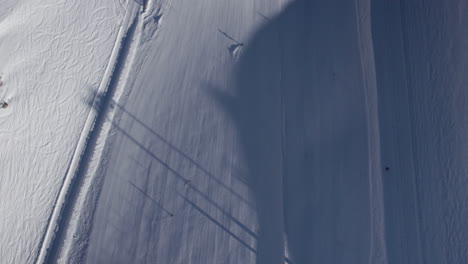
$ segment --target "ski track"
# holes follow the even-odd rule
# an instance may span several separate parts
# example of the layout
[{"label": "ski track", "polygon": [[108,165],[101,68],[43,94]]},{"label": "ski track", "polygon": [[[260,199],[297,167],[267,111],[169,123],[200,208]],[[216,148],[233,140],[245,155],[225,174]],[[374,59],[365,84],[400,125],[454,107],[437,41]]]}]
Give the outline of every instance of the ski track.
[{"label": "ski track", "polygon": [[2,263],[32,263],[38,259],[48,226],[52,218],[53,205],[57,203],[60,189],[64,184],[66,174],[86,119],[91,108],[82,101],[90,96],[85,88],[97,85],[104,72],[106,63],[111,55],[110,51],[121,19],[119,8],[111,1],[91,1],[87,2],[59,1],[29,1],[6,2],[2,7],[7,12],[0,12],[0,72],[3,84],[0,88],[0,101],[9,103],[8,109],[0,109],[0,139],[4,150],[0,155],[0,210],[2,214],[1,224],[0,253]]},{"label": "ski track", "polygon": [[49,263],[57,261],[56,252],[60,250],[59,247],[62,239],[61,234],[66,232],[66,224],[69,224],[69,211],[73,210],[73,206],[68,205],[74,203],[71,199],[75,198],[74,193],[79,192],[80,185],[78,183],[84,175],[80,174],[81,167],[85,167],[93,152],[86,149],[93,149],[96,142],[95,137],[97,137],[102,126],[102,121],[106,114],[106,109],[109,104],[109,100],[115,92],[113,83],[119,78],[118,72],[125,62],[121,57],[126,57],[126,46],[128,41],[134,34],[129,32],[135,27],[137,15],[135,14],[138,10],[137,5],[134,1],[128,1],[127,3],[125,16],[122,24],[119,29],[116,41],[112,50],[111,56],[99,88],[94,92],[95,96],[93,101],[90,105],[92,109],[89,114],[82,132],[64,183],[60,190],[59,197],[52,214],[37,263]]},{"label": "ski track", "polygon": [[374,53],[371,32],[371,0],[354,0],[355,4],[356,22],[358,35],[360,59],[360,64],[362,72],[363,88],[363,92],[365,100],[366,118],[368,137],[369,177],[369,190],[371,227],[370,240],[370,251],[368,263],[371,264],[376,263],[383,264],[387,263],[385,236],[383,194],[383,190],[382,167],[380,159],[380,140],[378,110],[378,97],[375,68]]},{"label": "ski track", "polygon": [[[322,112],[332,119],[333,130],[323,121],[323,128],[308,128],[309,131],[320,130],[321,138],[309,133],[305,139],[295,127],[308,124],[289,123],[285,144],[288,149],[283,162],[278,161],[278,129],[277,111],[269,95],[265,94],[265,120],[273,129],[269,132],[254,125],[250,130],[236,132],[223,110],[213,106],[212,98],[203,93],[204,82],[225,84],[224,74],[233,67],[240,71],[263,69],[257,73],[273,77],[264,84],[258,75],[250,80],[259,86],[274,87],[274,100],[280,99],[276,91],[290,87],[300,88],[295,77],[304,78],[303,74],[288,70],[277,72],[276,61],[269,63],[264,58],[278,58],[278,36],[260,26],[276,20],[273,9],[286,6],[279,19],[287,27],[304,21],[296,20],[303,4],[288,6],[278,1],[274,8],[271,2],[255,1],[254,7],[243,1],[229,4],[205,1],[196,9],[189,9],[181,2],[174,2],[170,12],[163,14],[163,26],[158,40],[152,41],[151,58],[139,74],[126,102],[119,102],[118,108],[122,108],[122,119],[115,120],[115,135],[108,142],[111,146],[106,154],[106,161],[98,172],[104,180],[96,209],[86,257],[88,263],[119,262],[214,263],[301,263],[313,260],[320,264],[329,261],[340,263],[346,259],[352,263],[361,263],[385,258],[385,252],[369,253],[367,248],[368,236],[375,236],[372,250],[384,250],[378,240],[382,239],[382,225],[376,222],[372,231],[365,229],[367,221],[379,221],[380,212],[370,212],[368,208],[371,174],[377,165],[368,159],[374,149],[364,148],[366,135],[372,136],[376,123],[366,125],[364,99],[362,95],[363,69],[353,71],[352,84],[343,85],[347,72],[341,67],[343,54],[352,54],[353,59],[362,59],[359,49],[359,36],[350,33],[359,26],[353,4],[347,6],[344,21],[352,23],[335,23],[325,14],[323,24],[336,28],[339,37],[350,37],[352,47],[344,48],[338,44],[342,39],[330,37],[314,46],[313,50],[335,45],[341,56],[332,54],[331,62],[322,55],[313,67],[318,67],[313,86],[331,86],[335,94],[348,87],[354,91],[351,104],[347,100],[331,97],[332,93],[316,90],[307,97],[313,101],[306,105],[314,119],[321,120],[315,113]],[[245,137],[256,133],[255,128],[265,132],[265,137],[272,151],[263,150],[264,156],[258,158],[262,175],[276,175],[268,179],[273,197],[264,189],[252,189],[247,179],[245,159],[249,160],[249,150],[239,150],[238,133]],[[280,194],[282,178],[277,170],[280,163],[287,163],[287,174],[302,177],[301,165],[314,175],[325,174],[335,181],[345,181],[350,173],[357,180],[356,191],[342,182],[338,190],[326,179],[316,179],[318,185],[305,184],[314,190],[305,190],[287,179],[294,189],[288,189],[284,205]],[[307,202],[295,195],[294,186],[299,195],[322,195],[318,203],[323,203],[315,212],[324,210],[325,214],[311,218],[314,224],[303,223],[304,218],[292,218],[306,211]],[[301,33],[286,29],[283,37],[286,53],[285,69],[293,68],[301,54],[294,52],[295,47],[304,48],[300,42],[292,45],[285,40],[297,38]],[[348,156],[339,159],[342,165],[334,167],[335,155],[327,149],[337,149],[351,153],[343,142],[347,129],[352,129],[352,135],[357,137],[355,158]],[[302,100],[299,90],[295,90],[285,98],[287,121],[295,120],[297,112],[293,99]],[[311,149],[323,157],[324,167],[296,163]],[[267,217],[262,216],[261,224],[266,231],[259,231],[257,198],[272,202],[261,205],[269,208]],[[238,57],[231,54],[229,49],[232,43],[243,43],[251,34],[260,36],[246,43]],[[342,239],[346,245],[338,256],[329,250],[333,244],[333,239]],[[253,49],[261,54],[249,63],[243,59],[243,49]],[[314,241],[313,252],[306,252],[297,237]],[[319,235],[306,238],[294,228],[296,224]],[[283,217],[288,219],[289,242],[283,239]],[[236,10],[233,17],[246,15],[241,23],[230,23],[231,10]],[[328,77],[333,69],[343,76],[338,81]],[[207,9],[214,11],[206,16],[192,16]],[[350,125],[351,116],[357,118],[360,126]],[[248,83],[238,83],[238,87],[256,87]],[[322,30],[320,23],[315,23],[314,32]],[[218,36],[213,43],[204,41],[212,38],[212,34]],[[333,11],[332,5],[325,5],[327,13]],[[340,198],[333,199],[328,195],[340,193]],[[328,238],[337,225],[340,231]],[[160,206],[175,216],[169,218]],[[347,58],[346,65],[352,65],[355,61]],[[348,24],[346,31],[337,25]],[[278,85],[278,78],[284,79],[284,84]],[[331,105],[345,105],[335,110]],[[284,260],[283,250],[291,260]],[[346,199],[346,194],[359,199]],[[373,102],[369,102],[369,108],[376,107]],[[232,89],[228,85],[217,89]],[[356,161],[360,166],[349,166]],[[376,149],[377,139],[371,146]],[[370,38],[363,41],[367,46]],[[336,225],[329,224],[332,218]],[[204,65],[201,69],[193,65]],[[240,66],[238,60],[244,61]]]},{"label": "ski track", "polygon": [[[431,45],[412,35],[421,31],[442,43],[439,31],[427,31],[421,18],[401,9],[401,5],[414,5],[400,1],[297,1],[279,13],[279,18],[264,10],[266,3],[261,1],[228,3],[204,1],[192,9],[187,1],[179,0],[172,5],[173,14],[165,14],[161,38],[153,42],[152,60],[145,64],[127,101],[117,106],[123,109],[122,119],[116,121],[116,128],[106,162],[99,172],[105,180],[95,213],[86,260],[92,263],[108,262],[225,263],[282,263],[282,247],[286,247],[286,255],[298,263],[465,263],[462,235],[453,235],[462,228],[463,210],[458,211],[457,196],[451,196],[452,185],[461,179],[452,174],[463,166],[452,168],[445,182],[431,171],[425,162],[434,156],[441,157],[439,173],[458,160],[450,157],[454,142],[442,140],[456,128],[447,126],[447,99],[451,96],[443,92],[444,76],[433,89],[441,94],[437,101],[424,91],[426,74],[432,79],[433,70],[424,59],[428,55],[438,58]],[[259,115],[266,130],[254,122],[244,127],[239,123],[233,125],[220,112],[236,112],[231,93],[240,97],[247,112]],[[438,13],[435,25],[439,25],[444,14],[437,5],[426,10],[422,7],[411,9],[429,21]],[[219,100],[227,109],[212,107],[212,102],[203,95],[203,85],[222,92]],[[281,159],[278,159],[278,121],[279,117],[284,127]],[[302,28],[300,11],[305,10],[304,2],[309,4],[307,29]],[[232,67],[245,75],[240,85],[228,75]],[[437,114],[445,134],[431,126],[433,113]],[[301,75],[298,63],[305,62],[311,76]],[[262,186],[253,186],[248,177],[261,176]],[[260,87],[268,87],[270,93],[244,91],[242,86],[254,91]],[[302,89],[295,77],[308,81],[309,89]],[[431,176],[432,183],[419,180],[422,171]],[[232,46],[245,42],[239,54],[233,54]],[[283,187],[278,185],[278,169],[284,171]],[[286,27],[278,44],[277,25]],[[165,218],[160,206],[174,214],[174,218]],[[308,40],[305,54],[294,53]],[[226,42],[211,40],[213,30]],[[426,237],[443,238],[442,246]],[[425,47],[424,56],[417,57],[419,46]],[[254,175],[248,175],[249,166],[259,169]],[[261,226],[268,231],[268,239],[262,238]],[[271,101],[281,102],[281,114]],[[251,149],[262,140],[262,150]],[[250,15],[257,14],[265,27]],[[285,93],[278,97],[278,84]],[[242,136],[249,144],[235,141]],[[262,205],[268,213],[261,218]],[[411,76],[415,73],[421,75],[419,80]],[[449,31],[439,26],[440,33]],[[263,135],[254,140],[255,133]]]},{"label": "ski track", "polygon": [[[109,136],[111,137],[115,129],[113,119],[119,119],[119,108],[117,102],[121,100],[125,100],[125,96],[130,91],[124,91],[125,87],[132,83],[135,77],[131,75],[133,68],[138,72],[138,65],[134,65],[135,54],[143,52],[139,48],[142,41],[142,30],[152,20],[147,17],[151,15],[141,11],[139,15],[135,16],[122,45],[122,49],[119,61],[114,74],[112,74],[112,80],[106,93],[96,95],[101,99],[99,103],[102,111],[90,136],[89,145],[86,149],[83,160],[78,171],[78,180],[73,186],[72,194],[64,221],[60,222],[64,229],[60,232],[60,237],[56,243],[54,253],[53,260],[60,263],[64,262],[69,263],[81,263],[85,261],[84,258],[87,251],[87,246],[88,236],[92,228],[93,213],[95,209],[95,205],[102,187],[102,177],[99,177],[100,173],[100,167],[107,162],[105,153],[107,153],[110,146],[106,145]],[[130,3],[136,11],[140,6],[134,3]],[[154,35],[155,30],[151,31]]]},{"label": "ski track", "polygon": [[0,141],[4,150],[0,154],[0,263],[253,263],[260,264],[345,263],[374,264],[465,263],[468,258],[466,243],[468,211],[462,206],[466,199],[466,140],[466,117],[457,112],[466,105],[466,63],[453,54],[463,57],[465,6],[459,3],[379,0],[330,1],[248,0],[229,1],[201,0],[194,5],[192,0],[132,0],[76,2],[63,0],[0,0],[0,104],[8,103],[8,108],[0,108]]}]

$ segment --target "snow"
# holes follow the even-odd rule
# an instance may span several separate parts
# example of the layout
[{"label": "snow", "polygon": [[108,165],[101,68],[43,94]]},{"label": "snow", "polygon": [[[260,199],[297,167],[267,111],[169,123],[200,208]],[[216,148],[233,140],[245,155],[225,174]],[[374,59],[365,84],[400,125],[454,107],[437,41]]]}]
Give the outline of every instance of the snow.
[{"label": "snow", "polygon": [[0,0],[0,102],[9,104],[0,110],[0,142],[4,143],[0,158],[0,256],[5,263],[297,263],[467,263],[468,202],[468,117],[466,30],[468,5],[463,1],[427,1],[357,0],[353,1],[275,0],[185,0],[71,1]]},{"label": "snow", "polygon": [[[334,21],[332,4],[313,13],[321,24],[300,14],[308,7],[296,2],[282,10],[287,3],[257,2],[258,12],[248,12],[252,8],[248,2],[215,3],[208,0],[198,8],[213,11],[202,16],[189,16],[195,12],[201,12],[182,2],[173,2],[170,8],[163,4],[157,37],[145,43],[139,54],[145,60],[128,96],[117,102],[120,118],[114,121],[114,133],[108,140],[108,150],[97,177],[104,178],[89,239],[82,231],[74,232],[79,241],[90,242],[85,253],[88,263],[160,263],[284,263],[285,237],[289,246],[290,263],[331,262],[363,263],[369,260],[372,235],[374,259],[384,258],[382,221],[378,206],[370,220],[368,121],[365,105],[363,70],[354,67],[356,61],[362,60],[359,45],[370,45],[370,38],[359,40],[355,3],[344,6],[342,21]],[[309,34],[326,30],[341,33],[316,40]],[[238,43],[246,43],[233,58],[229,47]],[[340,241],[342,254],[338,255],[332,250],[336,240]],[[329,177],[307,178],[300,170]],[[317,87],[330,86],[329,90],[300,90],[309,86]],[[351,145],[343,144],[345,134],[351,135]],[[290,123],[284,135],[281,128],[285,120]],[[342,153],[340,166],[336,166],[336,153]],[[353,44],[343,48],[340,37]],[[233,24],[229,16],[244,16]],[[369,230],[370,221],[375,221],[375,233]],[[309,117],[295,118],[305,109]],[[314,68],[314,75],[310,77],[304,69]],[[308,31],[308,27],[295,28],[299,25],[318,25]],[[329,46],[336,54],[322,53]],[[282,179],[282,171],[295,177]],[[291,87],[285,94],[281,94],[281,87]],[[303,43],[303,34],[311,36]],[[346,93],[348,97],[337,97],[341,93]],[[375,203],[379,204],[378,188]],[[308,161],[316,156],[314,164]],[[296,100],[304,105],[297,107]],[[290,150],[282,150],[283,144]]]},{"label": "snow", "polygon": [[468,259],[468,252],[466,248],[468,234],[466,201],[468,197],[467,187],[467,123],[466,114],[468,98],[466,72],[467,53],[466,48],[467,39],[465,31],[467,20],[466,13],[467,9],[465,1],[442,2],[432,1],[425,3],[418,1],[390,5],[384,1],[376,1],[373,8],[374,17],[373,30],[377,78],[380,93],[379,98],[382,141],[382,161],[391,168],[386,174],[384,185],[387,241],[388,259],[389,263],[465,263]]},{"label": "snow", "polygon": [[0,154],[0,209],[2,216],[0,227],[0,255],[4,263],[31,263],[37,259],[44,236],[50,226],[49,221],[61,187],[69,170],[72,158],[91,108],[85,102],[92,99],[92,91],[96,89],[102,77],[123,16],[123,8],[114,1],[89,1],[85,2],[63,1],[31,1],[7,1],[5,12],[1,11],[0,34],[0,68],[3,84],[0,88],[0,100],[8,103],[8,107],[0,110],[0,140],[3,150]]}]

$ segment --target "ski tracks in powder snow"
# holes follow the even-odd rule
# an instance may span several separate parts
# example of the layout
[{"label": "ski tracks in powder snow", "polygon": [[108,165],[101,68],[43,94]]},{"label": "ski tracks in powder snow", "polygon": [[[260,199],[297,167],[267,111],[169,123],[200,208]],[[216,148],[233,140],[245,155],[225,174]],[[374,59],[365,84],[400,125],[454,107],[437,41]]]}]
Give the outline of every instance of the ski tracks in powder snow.
[{"label": "ski tracks in powder snow", "polygon": [[[123,93],[123,89],[129,76],[129,70],[133,63],[133,58],[136,52],[136,47],[140,43],[132,43],[136,40],[140,40],[140,35],[143,24],[146,3],[143,7],[138,1],[127,1],[125,17],[122,23],[103,77],[97,91],[92,91],[94,96],[93,102],[87,102],[92,108],[87,118],[77,146],[73,154],[73,158],[62,186],[44,237],[37,263],[47,263],[72,258],[76,250],[70,252],[72,246],[83,246],[81,242],[70,241],[70,236],[74,240],[78,237],[73,234],[79,225],[82,216],[77,215],[86,205],[82,204],[93,198],[88,196],[88,189],[95,189],[93,176],[84,178],[89,175],[88,171],[97,169],[94,160],[99,159],[103,151],[102,146],[110,129],[112,123],[107,121],[112,119],[116,111],[112,105]],[[86,213],[85,217],[90,215]]]}]

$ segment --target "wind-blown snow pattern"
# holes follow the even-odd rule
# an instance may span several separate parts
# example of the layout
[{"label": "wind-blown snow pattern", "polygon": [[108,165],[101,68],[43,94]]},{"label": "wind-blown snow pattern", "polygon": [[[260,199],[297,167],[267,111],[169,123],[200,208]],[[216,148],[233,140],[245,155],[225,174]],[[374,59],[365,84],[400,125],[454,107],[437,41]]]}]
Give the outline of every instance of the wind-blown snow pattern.
[{"label": "wind-blown snow pattern", "polygon": [[0,140],[3,150],[0,154],[0,211],[2,215],[0,225],[0,263],[33,263],[38,256],[60,189],[63,184],[84,125],[91,108],[82,101],[92,99],[91,91],[96,89],[104,73],[124,10],[114,1],[30,1],[0,1],[3,9],[0,13],[0,73],[3,84],[0,88],[0,102],[9,104],[6,108],[0,108]]},{"label": "wind-blown snow pattern", "polygon": [[71,1],[0,0],[0,63],[0,141],[4,144],[0,156],[0,233],[1,263],[160,263],[193,264],[209,263],[284,264],[338,263],[355,264],[435,264],[468,263],[468,115],[468,51],[468,3],[464,0],[444,1],[340,0],[167,0]]}]

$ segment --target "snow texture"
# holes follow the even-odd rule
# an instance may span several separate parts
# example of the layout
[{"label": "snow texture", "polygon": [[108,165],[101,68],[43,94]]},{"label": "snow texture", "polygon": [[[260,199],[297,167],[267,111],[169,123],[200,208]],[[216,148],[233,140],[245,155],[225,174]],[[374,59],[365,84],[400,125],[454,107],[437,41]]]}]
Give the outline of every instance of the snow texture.
[{"label": "snow texture", "polygon": [[466,1],[320,0],[135,0],[75,2],[66,1],[0,0],[0,71],[0,102],[7,107],[0,108],[0,139],[4,146],[0,156],[0,233],[0,257],[7,263],[204,263],[301,264],[318,263],[421,264],[468,263],[468,115],[468,77],[466,73],[468,58],[468,5]]},{"label": "snow texture", "polygon": [[0,70],[3,84],[0,88],[0,101],[9,103],[7,108],[0,108],[0,141],[2,145],[0,156],[0,210],[2,214],[0,224],[0,255],[2,263],[33,263],[38,257],[40,249],[49,226],[53,209],[57,202],[59,192],[67,174],[85,122],[92,108],[84,102],[92,99],[92,91],[96,89],[102,77],[123,16],[123,9],[111,1],[6,1],[5,6],[1,2],[2,10],[0,14]]}]

